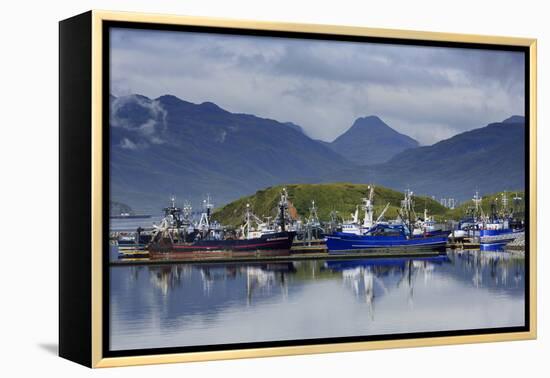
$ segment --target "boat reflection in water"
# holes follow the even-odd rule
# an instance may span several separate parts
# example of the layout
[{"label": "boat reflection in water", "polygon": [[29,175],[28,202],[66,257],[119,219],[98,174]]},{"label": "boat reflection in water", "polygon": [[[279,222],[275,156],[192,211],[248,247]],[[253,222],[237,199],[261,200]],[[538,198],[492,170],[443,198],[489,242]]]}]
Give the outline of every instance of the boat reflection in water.
[{"label": "boat reflection in water", "polygon": [[367,305],[371,318],[374,318],[374,301],[376,296],[386,295],[394,288],[406,287],[408,296],[407,301],[409,305],[413,305],[415,279],[417,275],[421,275],[424,283],[428,283],[435,268],[434,264],[442,264],[449,261],[449,258],[445,255],[434,257],[412,259],[408,258],[374,259],[357,260],[327,261],[324,266],[333,271],[341,271],[344,284],[351,288],[357,299],[364,300]]},{"label": "boat reflection in water", "polygon": [[468,329],[522,326],[524,322],[524,259],[522,255],[503,252],[465,251],[449,251],[444,255],[432,258],[410,258],[300,261],[267,263],[213,263],[134,266],[114,266],[110,268],[110,346],[112,350],[284,340]]}]

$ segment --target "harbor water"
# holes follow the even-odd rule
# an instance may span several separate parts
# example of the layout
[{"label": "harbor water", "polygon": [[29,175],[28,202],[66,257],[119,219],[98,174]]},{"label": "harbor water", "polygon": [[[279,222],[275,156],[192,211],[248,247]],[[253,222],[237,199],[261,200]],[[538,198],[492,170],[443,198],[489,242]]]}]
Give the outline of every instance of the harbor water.
[{"label": "harbor water", "polygon": [[109,228],[111,232],[119,232],[123,231],[128,232],[135,232],[138,227],[145,229],[151,229],[153,224],[157,224],[158,225],[161,221],[163,217],[156,215],[145,218],[117,218],[115,219],[111,218],[110,221]]},{"label": "harbor water", "polygon": [[110,266],[110,350],[118,350],[205,345],[353,336],[383,335],[416,332],[444,331],[524,326],[525,261],[522,254],[499,251],[449,251],[444,255],[433,258],[401,258],[350,260],[327,260],[241,263],[211,263],[117,266]]}]

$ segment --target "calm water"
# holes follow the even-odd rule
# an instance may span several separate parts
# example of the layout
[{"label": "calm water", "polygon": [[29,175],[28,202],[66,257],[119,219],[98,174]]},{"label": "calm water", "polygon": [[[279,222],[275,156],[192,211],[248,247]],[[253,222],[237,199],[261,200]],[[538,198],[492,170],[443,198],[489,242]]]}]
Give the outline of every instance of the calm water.
[{"label": "calm water", "polygon": [[153,224],[159,224],[163,217],[155,215],[148,218],[136,218],[125,219],[127,218],[110,219],[109,227],[110,231],[124,231],[135,232],[138,227],[146,229],[151,229]]},{"label": "calm water", "polygon": [[278,263],[249,263],[111,267],[111,350],[228,343],[333,337],[517,326],[524,325],[524,259],[504,252],[451,252],[439,258],[344,261],[336,260]]}]

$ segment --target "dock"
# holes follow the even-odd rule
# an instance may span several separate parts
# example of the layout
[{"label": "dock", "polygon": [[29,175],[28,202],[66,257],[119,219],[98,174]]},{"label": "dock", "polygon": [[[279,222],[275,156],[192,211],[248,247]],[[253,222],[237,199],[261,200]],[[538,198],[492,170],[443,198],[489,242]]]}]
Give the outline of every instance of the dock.
[{"label": "dock", "polygon": [[328,253],[328,251],[324,240],[312,240],[314,241],[296,242],[291,246],[291,254],[308,253]]},{"label": "dock", "polygon": [[392,250],[380,250],[374,251],[341,255],[330,255],[326,252],[292,253],[290,255],[272,256],[253,256],[231,257],[208,257],[200,256],[183,259],[159,259],[151,260],[147,258],[124,258],[119,260],[111,261],[110,266],[149,265],[184,264],[215,263],[226,263],[267,262],[284,262],[314,260],[325,260],[327,259],[334,260],[368,259],[372,258],[419,257],[434,257],[443,254],[439,251],[410,251],[404,250],[400,251]]},{"label": "dock", "polygon": [[[194,256],[182,259],[149,259],[149,254],[147,250],[141,249],[125,249],[120,252],[121,259],[109,262],[111,266],[142,265],[176,264],[197,263],[264,262],[282,262],[306,260],[321,260],[326,259],[339,260],[379,258],[406,257],[433,257],[441,254],[441,251],[435,251],[409,250],[405,249],[399,250],[391,249],[352,253],[341,255],[333,255],[329,254],[326,246],[322,240],[315,240],[311,241],[301,241],[293,244],[289,255],[269,256],[218,256],[214,257],[206,256]],[[447,243],[446,249],[479,250],[480,245],[479,241],[473,238],[465,238],[464,240],[451,242]]]},{"label": "dock", "polygon": [[459,241],[451,242],[447,243],[447,248],[454,249],[466,249],[470,250],[475,249],[480,249],[480,244],[478,241],[470,240],[465,240],[463,241]]}]

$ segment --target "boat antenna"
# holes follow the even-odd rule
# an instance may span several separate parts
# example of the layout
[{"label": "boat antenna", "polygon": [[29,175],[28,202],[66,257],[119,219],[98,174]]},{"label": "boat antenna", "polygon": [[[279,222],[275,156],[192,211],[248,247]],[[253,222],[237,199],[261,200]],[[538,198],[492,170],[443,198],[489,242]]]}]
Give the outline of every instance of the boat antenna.
[{"label": "boat antenna", "polygon": [[250,237],[250,205],[248,202],[246,205],[246,239],[249,239]]},{"label": "boat antenna", "polygon": [[281,194],[280,201],[279,201],[280,221],[281,231],[284,232],[285,230],[285,210],[288,205],[287,204],[287,193],[286,188],[283,188]]}]

